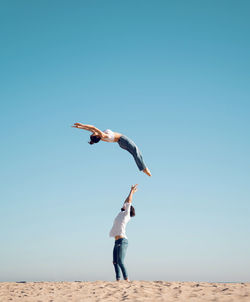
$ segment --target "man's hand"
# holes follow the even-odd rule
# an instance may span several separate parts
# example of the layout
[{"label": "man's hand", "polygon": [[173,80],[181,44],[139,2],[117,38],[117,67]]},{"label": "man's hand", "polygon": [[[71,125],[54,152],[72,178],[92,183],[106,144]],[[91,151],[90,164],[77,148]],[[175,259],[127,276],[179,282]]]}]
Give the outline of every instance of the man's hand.
[{"label": "man's hand", "polygon": [[136,185],[132,185],[131,188],[131,193],[133,194],[138,190],[137,186],[138,188],[138,184],[134,184]]}]

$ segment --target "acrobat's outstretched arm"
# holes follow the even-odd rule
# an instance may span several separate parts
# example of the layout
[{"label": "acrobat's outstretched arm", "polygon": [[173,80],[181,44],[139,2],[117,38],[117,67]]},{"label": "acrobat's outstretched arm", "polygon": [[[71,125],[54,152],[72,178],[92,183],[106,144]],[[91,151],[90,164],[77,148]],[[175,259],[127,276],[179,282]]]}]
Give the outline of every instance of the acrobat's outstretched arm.
[{"label": "acrobat's outstretched arm", "polygon": [[102,131],[95,127],[91,125],[87,125],[79,123],[74,123],[74,127],[73,125],[72,127],[80,129],[83,129],[89,131],[98,135],[102,138],[105,138],[106,135]]}]

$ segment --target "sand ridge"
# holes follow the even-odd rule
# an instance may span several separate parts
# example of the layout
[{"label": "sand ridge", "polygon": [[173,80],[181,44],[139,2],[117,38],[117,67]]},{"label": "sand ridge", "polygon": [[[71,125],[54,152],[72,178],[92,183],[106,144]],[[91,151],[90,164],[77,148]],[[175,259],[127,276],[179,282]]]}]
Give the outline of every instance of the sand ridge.
[{"label": "sand ridge", "polygon": [[250,283],[217,283],[195,282],[178,282],[156,281],[134,281],[128,282],[124,281],[118,282],[94,281],[96,282],[30,282],[24,283],[6,282],[0,283],[0,302],[8,301],[43,302],[64,302],[73,301],[81,302],[132,301],[147,301],[166,301],[170,302],[174,301],[183,302],[219,301],[226,302],[250,302]]}]

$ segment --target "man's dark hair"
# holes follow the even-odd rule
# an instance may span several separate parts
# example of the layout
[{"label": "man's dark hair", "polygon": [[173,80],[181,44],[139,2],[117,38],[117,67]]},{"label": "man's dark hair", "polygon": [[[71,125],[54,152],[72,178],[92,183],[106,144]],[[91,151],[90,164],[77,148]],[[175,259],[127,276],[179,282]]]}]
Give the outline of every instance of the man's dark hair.
[{"label": "man's dark hair", "polygon": [[93,134],[90,136],[90,140],[89,144],[92,144],[90,145],[97,143],[101,140],[100,136]]},{"label": "man's dark hair", "polygon": [[[135,210],[133,206],[131,204],[130,211],[130,217],[134,217],[135,215]],[[123,208],[121,208],[121,211],[125,211],[125,209]]]},{"label": "man's dark hair", "polygon": [[135,215],[135,210],[133,206],[131,204],[130,213],[130,217],[134,217]]}]

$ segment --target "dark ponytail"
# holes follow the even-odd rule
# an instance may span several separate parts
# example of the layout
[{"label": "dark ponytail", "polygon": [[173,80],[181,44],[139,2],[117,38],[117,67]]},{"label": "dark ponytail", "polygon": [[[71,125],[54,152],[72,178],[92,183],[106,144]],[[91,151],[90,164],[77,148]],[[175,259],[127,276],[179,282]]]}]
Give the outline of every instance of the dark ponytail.
[{"label": "dark ponytail", "polygon": [[90,136],[90,140],[89,144],[92,145],[99,142],[101,140],[100,136],[93,134]]}]

